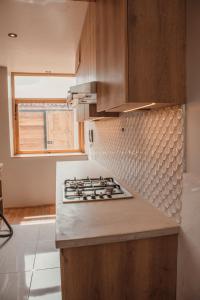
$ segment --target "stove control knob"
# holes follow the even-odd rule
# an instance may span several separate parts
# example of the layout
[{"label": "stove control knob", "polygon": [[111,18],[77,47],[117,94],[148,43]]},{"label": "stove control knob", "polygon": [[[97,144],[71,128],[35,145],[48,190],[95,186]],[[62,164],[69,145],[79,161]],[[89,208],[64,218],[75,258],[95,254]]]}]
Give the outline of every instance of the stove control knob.
[{"label": "stove control knob", "polygon": [[108,195],[112,195],[114,189],[112,188],[114,187],[107,187],[106,190],[106,194]]},{"label": "stove control knob", "polygon": [[83,193],[82,189],[77,188],[79,189],[76,190],[76,194],[79,196],[82,196],[83,194]]},{"label": "stove control knob", "polygon": [[87,195],[83,195],[83,200],[87,200]]},{"label": "stove control knob", "polygon": [[104,195],[101,193],[100,192],[99,197],[102,199],[104,199]]},{"label": "stove control knob", "polygon": [[95,195],[91,195],[91,199],[94,199],[92,200],[96,199],[96,196]]}]

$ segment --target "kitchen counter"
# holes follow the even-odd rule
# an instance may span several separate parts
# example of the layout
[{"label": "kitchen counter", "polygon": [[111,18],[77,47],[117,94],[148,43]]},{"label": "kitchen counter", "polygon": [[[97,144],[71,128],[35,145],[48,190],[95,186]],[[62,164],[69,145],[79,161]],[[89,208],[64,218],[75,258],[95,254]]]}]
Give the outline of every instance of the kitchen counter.
[{"label": "kitchen counter", "polygon": [[96,162],[92,161],[76,161],[72,162],[58,162],[56,169],[56,248],[67,248],[103,244],[115,242],[126,241],[163,236],[178,234],[179,227],[176,223],[150,204],[142,199],[138,194],[133,193],[134,197],[130,199],[115,200],[79,203],[67,203],[63,204],[62,199],[62,186],[65,179],[74,177],[81,178],[86,177],[112,176],[114,175]]}]

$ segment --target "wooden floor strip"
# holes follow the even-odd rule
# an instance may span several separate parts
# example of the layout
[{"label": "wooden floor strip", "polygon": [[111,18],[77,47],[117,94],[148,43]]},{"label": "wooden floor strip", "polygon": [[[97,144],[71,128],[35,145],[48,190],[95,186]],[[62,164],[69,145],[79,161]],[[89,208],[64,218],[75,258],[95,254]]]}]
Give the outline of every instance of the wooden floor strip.
[{"label": "wooden floor strip", "polygon": [[21,222],[25,222],[37,220],[43,220],[48,219],[55,218],[55,205],[47,205],[43,206],[32,207],[14,208],[6,208],[4,209],[4,213],[6,217],[10,224],[20,224]]}]

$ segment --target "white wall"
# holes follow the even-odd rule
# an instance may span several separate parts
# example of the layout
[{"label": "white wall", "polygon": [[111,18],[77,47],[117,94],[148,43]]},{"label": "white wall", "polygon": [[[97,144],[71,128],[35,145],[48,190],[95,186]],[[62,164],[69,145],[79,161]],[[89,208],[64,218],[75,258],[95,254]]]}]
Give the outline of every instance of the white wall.
[{"label": "white wall", "polygon": [[[59,156],[27,157],[11,157],[10,152],[9,122],[8,103],[8,98],[7,69],[4,67],[0,67],[0,162],[4,163],[3,176],[3,184],[4,206],[7,207],[32,206],[37,205],[42,205],[51,203],[55,203],[55,183],[56,161],[61,160],[76,160],[80,159],[80,156],[74,157]],[[81,159],[87,159],[84,155]]]},{"label": "white wall", "polygon": [[182,204],[182,231],[179,246],[178,282],[178,300],[200,300],[200,0],[188,0],[188,21],[187,56],[187,83],[188,97],[186,109],[186,160],[187,172],[184,176]]}]

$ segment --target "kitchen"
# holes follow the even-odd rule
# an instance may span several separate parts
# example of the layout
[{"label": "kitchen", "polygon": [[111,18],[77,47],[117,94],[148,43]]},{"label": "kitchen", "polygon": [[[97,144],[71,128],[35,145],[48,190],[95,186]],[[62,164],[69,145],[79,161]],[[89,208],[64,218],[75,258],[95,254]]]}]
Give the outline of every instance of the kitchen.
[{"label": "kitchen", "polygon": [[[1,127],[0,131],[1,147],[0,160],[2,164],[2,193],[4,217],[10,222],[14,234],[5,242],[5,238],[0,238],[0,299],[66,299],[70,300],[101,299],[199,299],[200,295],[198,280],[200,274],[199,257],[199,171],[199,152],[198,129],[199,125],[198,72],[199,51],[200,47],[198,43],[200,6],[198,1],[119,1],[41,1],[10,1],[10,10],[14,3],[32,11],[37,8],[41,11],[56,9],[59,5],[59,15],[66,10],[71,23],[68,34],[73,27],[76,44],[69,59],[68,70],[62,61],[49,61],[45,70],[52,82],[48,87],[53,86],[53,75],[71,74],[73,83],[65,91],[67,96],[50,96],[49,102],[43,99],[36,109],[35,99],[28,97],[29,102],[18,96],[16,85],[10,101],[10,78],[23,76],[33,80],[37,73],[44,78],[44,68],[35,63],[28,65],[23,51],[22,66],[14,67],[3,52],[0,70]],[[61,115],[67,106],[80,124],[72,136],[77,138],[78,149],[51,151],[53,146],[47,139],[46,148],[40,153],[30,154],[20,150],[22,142],[12,143],[16,128],[20,136],[21,115],[32,109],[47,117],[48,124],[52,124],[52,113]],[[12,102],[18,109],[17,122],[12,125]],[[8,14],[5,0],[1,2],[0,11]],[[54,142],[61,142],[61,129],[56,132]],[[4,28],[7,35],[18,30]],[[10,43],[23,43],[19,39],[9,39]],[[74,70],[70,67],[71,59],[74,63]],[[11,156],[12,147],[15,155]],[[6,231],[2,226],[1,233]]]}]

